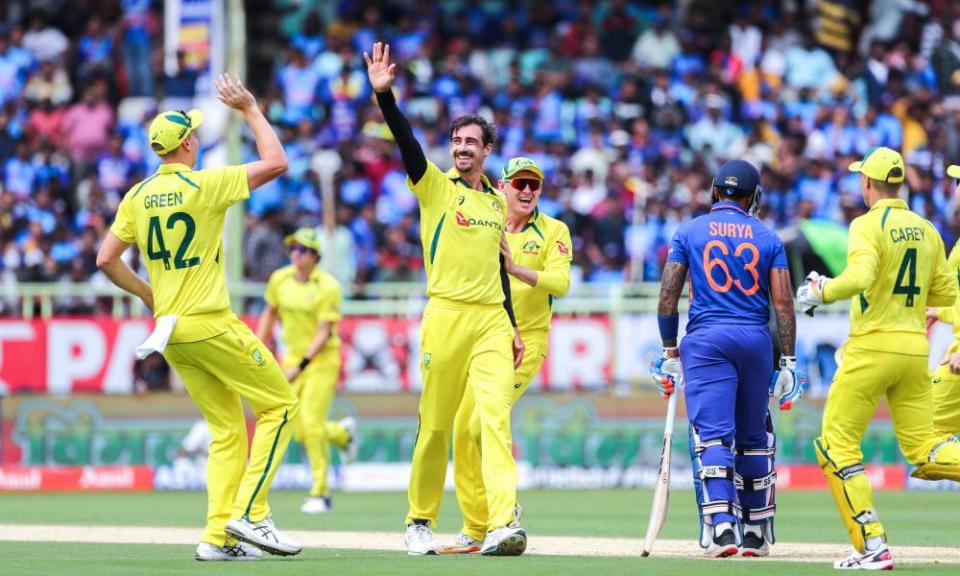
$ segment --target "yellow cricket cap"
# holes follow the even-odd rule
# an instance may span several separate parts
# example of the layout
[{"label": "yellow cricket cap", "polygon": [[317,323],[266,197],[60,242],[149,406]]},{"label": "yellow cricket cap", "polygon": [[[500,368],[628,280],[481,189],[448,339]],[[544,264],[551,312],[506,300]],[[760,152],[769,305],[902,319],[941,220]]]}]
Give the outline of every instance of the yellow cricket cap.
[{"label": "yellow cricket cap", "polygon": [[960,179],[960,165],[949,165],[946,171],[947,176],[953,178]]},{"label": "yellow cricket cap", "polygon": [[525,170],[534,173],[540,180],[544,180],[544,174],[533,159],[526,157],[516,157],[509,160],[506,166],[502,169],[501,176],[501,180],[509,180],[517,173]]},{"label": "yellow cricket cap", "polygon": [[315,228],[307,227],[303,227],[298,229],[292,234],[285,237],[284,241],[285,245],[290,245],[297,244],[305,247],[319,253],[321,246],[321,240]]},{"label": "yellow cricket cap", "polygon": [[862,160],[851,163],[848,168],[850,172],[856,172],[866,175],[869,179],[890,183],[902,183],[905,178],[905,163],[900,153],[887,147],[875,147],[865,155]]},{"label": "yellow cricket cap", "polygon": [[159,114],[151,121],[148,134],[151,147],[157,154],[162,156],[176,149],[186,139],[190,132],[200,126],[204,120],[204,113],[198,109],[193,109],[188,112],[178,111],[166,111]]}]

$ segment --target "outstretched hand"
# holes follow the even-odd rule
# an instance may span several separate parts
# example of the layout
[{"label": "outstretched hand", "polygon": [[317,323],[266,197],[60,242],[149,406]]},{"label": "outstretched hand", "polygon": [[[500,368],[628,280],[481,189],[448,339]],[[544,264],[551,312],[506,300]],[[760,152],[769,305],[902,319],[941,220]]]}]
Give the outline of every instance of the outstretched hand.
[{"label": "outstretched hand", "polygon": [[367,65],[368,76],[371,84],[375,92],[385,92],[389,91],[395,78],[395,72],[396,64],[390,64],[390,45],[378,42],[373,45],[373,54],[372,58],[365,51],[363,55]]},{"label": "outstretched hand", "polygon": [[256,105],[256,99],[244,86],[237,75],[225,73],[216,78],[214,82],[218,95],[218,99],[224,104],[229,107],[237,110],[244,111]]}]

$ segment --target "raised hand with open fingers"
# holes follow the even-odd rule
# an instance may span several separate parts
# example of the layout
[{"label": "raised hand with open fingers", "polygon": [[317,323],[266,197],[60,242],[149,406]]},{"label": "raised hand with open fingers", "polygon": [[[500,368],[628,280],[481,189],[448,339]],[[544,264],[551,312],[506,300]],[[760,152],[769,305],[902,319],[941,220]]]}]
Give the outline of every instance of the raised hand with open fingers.
[{"label": "raised hand with open fingers", "polygon": [[385,92],[389,91],[395,78],[395,72],[396,64],[390,64],[390,48],[389,44],[378,42],[374,44],[372,57],[365,51],[364,56],[367,66],[369,80],[375,92]]},{"label": "raised hand with open fingers", "polygon": [[244,86],[237,75],[225,73],[216,78],[214,82],[217,92],[218,98],[222,103],[231,108],[242,111],[256,105],[256,98]]}]

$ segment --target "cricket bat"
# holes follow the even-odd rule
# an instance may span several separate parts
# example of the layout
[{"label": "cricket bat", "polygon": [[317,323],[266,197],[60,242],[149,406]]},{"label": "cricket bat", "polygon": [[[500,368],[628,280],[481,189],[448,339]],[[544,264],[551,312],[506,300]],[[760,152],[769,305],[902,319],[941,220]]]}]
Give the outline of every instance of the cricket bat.
[{"label": "cricket bat", "polygon": [[655,541],[665,521],[667,513],[669,493],[672,437],[676,412],[677,397],[679,393],[679,385],[677,390],[669,397],[664,433],[664,438],[661,457],[659,466],[657,482],[655,487],[648,525],[642,549],[642,557],[648,557]]}]

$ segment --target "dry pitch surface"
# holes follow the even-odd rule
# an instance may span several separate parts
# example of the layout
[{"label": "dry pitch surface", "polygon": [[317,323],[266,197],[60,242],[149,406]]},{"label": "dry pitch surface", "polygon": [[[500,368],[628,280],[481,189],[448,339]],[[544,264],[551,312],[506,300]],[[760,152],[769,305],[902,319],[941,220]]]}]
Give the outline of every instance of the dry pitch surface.
[{"label": "dry pitch surface", "polygon": [[[0,540],[26,542],[142,544],[196,544],[197,529],[120,526],[95,526],[79,529],[75,526],[57,525],[0,525]],[[527,554],[551,556],[639,556],[641,544],[640,539],[545,536],[532,535]],[[289,534],[306,547],[320,548],[389,551],[403,552],[401,532],[372,532],[302,531],[292,530]],[[829,563],[848,552],[846,545],[780,542],[772,548],[771,560],[803,562]],[[896,561],[913,564],[960,564],[960,548],[913,546],[892,546]],[[702,551],[695,542],[680,540],[657,540],[652,557],[698,558]],[[454,535],[438,535],[437,539],[442,542],[453,541]]]}]

